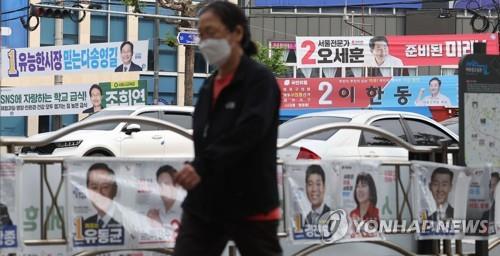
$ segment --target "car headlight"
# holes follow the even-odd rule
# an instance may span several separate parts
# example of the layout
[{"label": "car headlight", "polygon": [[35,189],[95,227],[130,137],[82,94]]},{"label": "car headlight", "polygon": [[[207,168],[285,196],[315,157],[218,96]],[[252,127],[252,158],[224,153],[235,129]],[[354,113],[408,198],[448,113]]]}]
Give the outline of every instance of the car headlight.
[{"label": "car headlight", "polygon": [[55,144],[56,149],[57,148],[61,148],[78,147],[82,142],[82,140],[75,140],[73,141],[56,142]]}]

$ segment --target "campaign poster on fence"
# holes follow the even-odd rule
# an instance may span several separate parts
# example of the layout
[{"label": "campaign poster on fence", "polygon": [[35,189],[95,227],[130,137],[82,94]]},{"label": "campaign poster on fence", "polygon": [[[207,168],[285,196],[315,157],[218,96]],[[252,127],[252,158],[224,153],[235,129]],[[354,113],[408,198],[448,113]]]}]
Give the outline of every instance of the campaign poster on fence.
[{"label": "campaign poster on fence", "polygon": [[388,78],[382,77],[378,78],[374,77],[370,78],[288,78],[278,79],[278,83],[281,89],[282,99],[281,108],[285,109],[302,108],[330,108],[334,107],[355,108],[378,107],[404,107],[427,106],[433,106],[458,107],[458,76],[417,76],[415,77],[396,77]]},{"label": "campaign poster on fence", "polygon": [[173,182],[173,177],[187,159],[154,160],[136,159],[114,159],[90,158],[83,160],[69,160],[65,163],[68,179],[68,191],[67,196],[69,236],[71,249],[76,251],[92,249],[129,249],[158,247],[163,248],[174,246],[180,222],[181,212],[180,205],[187,193]]},{"label": "campaign poster on fence", "polygon": [[1,55],[2,63],[1,77],[20,77],[50,75],[60,75],[72,73],[91,72],[134,72],[147,70],[148,58],[148,40],[129,42],[127,41],[122,42],[102,43],[83,45],[74,45],[56,46],[33,48],[22,48],[2,49]]},{"label": "campaign poster on fence", "polygon": [[18,191],[20,178],[19,169],[22,164],[21,160],[13,155],[7,154],[2,154],[0,157],[0,251],[4,252],[15,252],[20,245],[21,231],[21,223],[18,217],[20,215],[19,200],[19,195]]},{"label": "campaign poster on fence", "polygon": [[147,85],[147,80],[134,80],[132,81],[117,81],[102,83],[98,84],[101,86],[103,93],[103,102],[102,107],[104,108],[112,106],[119,106],[142,105],[146,105]]},{"label": "campaign poster on fence", "polygon": [[413,194],[413,205],[416,215],[414,215],[420,223],[420,229],[417,233],[417,239],[457,239],[462,238],[467,231],[475,233],[479,232],[482,233],[487,231],[487,222],[473,221],[470,222],[466,220],[467,207],[469,191],[463,188],[468,188],[472,179],[472,174],[470,170],[464,167],[426,162],[412,161],[411,169],[412,173],[413,188],[416,188]]},{"label": "campaign poster on fence", "polygon": [[5,116],[23,116],[46,115],[77,114],[81,113],[92,114],[110,106],[118,106],[145,105],[147,92],[147,81],[131,81],[99,83],[80,85],[45,86],[39,87],[4,87],[0,88],[0,115]]},{"label": "campaign poster on fence", "polygon": [[480,34],[438,35],[372,36],[342,37],[296,37],[296,59],[298,68],[339,67],[369,67],[378,68],[372,71],[383,77],[391,76],[389,67],[458,65],[460,58],[473,52],[473,43],[478,42],[483,42],[487,44],[487,54],[499,54],[498,33],[482,33]]},{"label": "campaign poster on fence", "polygon": [[476,168],[472,169],[471,180],[469,188],[467,211],[467,220],[484,220],[488,221],[488,230],[484,232],[467,232],[467,236],[473,236],[476,238],[488,239],[488,236],[496,234],[495,223],[495,200],[494,198],[497,185],[500,178],[500,169],[496,169],[491,167],[486,167],[482,168]]}]

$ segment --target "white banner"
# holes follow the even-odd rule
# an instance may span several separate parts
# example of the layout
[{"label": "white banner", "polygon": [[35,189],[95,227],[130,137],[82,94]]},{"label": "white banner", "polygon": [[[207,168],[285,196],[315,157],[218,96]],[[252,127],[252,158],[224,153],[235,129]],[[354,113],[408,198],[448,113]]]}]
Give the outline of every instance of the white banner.
[{"label": "white banner", "polygon": [[0,252],[15,252],[17,248],[21,246],[20,239],[22,237],[21,224],[20,220],[18,219],[19,213],[19,195],[18,191],[20,178],[19,171],[22,161],[13,155],[2,155],[0,158]]},{"label": "white banner", "polygon": [[84,45],[75,45],[55,46],[35,48],[28,48],[2,49],[1,55],[2,61],[1,77],[18,77],[48,75],[57,75],[70,73],[93,72],[123,72],[146,71],[148,62],[148,40],[132,42],[128,41],[123,42],[103,43]]},{"label": "white banner", "polygon": [[0,116],[21,116],[44,115],[49,115],[76,114],[81,113],[93,105],[89,94],[89,90],[92,85],[63,85],[59,86],[29,87],[0,87]]},{"label": "white banner", "polygon": [[384,185],[379,186],[378,192],[375,184],[383,184],[383,175],[377,175],[378,163],[374,162],[365,162],[361,164],[356,162],[302,161],[294,161],[285,165],[287,209],[287,220],[291,233],[291,239],[299,243],[329,243],[356,240],[366,240],[383,239],[383,234],[378,231],[381,214],[379,209],[384,203],[377,203],[377,198],[384,198]]},{"label": "white banner", "polygon": [[113,159],[90,158],[83,160],[69,160],[65,163],[68,173],[67,199],[70,249],[76,251],[99,249],[131,249],[157,247],[163,248],[174,246],[182,212],[180,205],[186,194],[182,188],[173,183],[173,176],[183,165],[185,159],[179,159],[168,161],[164,159],[158,161],[135,159]]},{"label": "white banner", "polygon": [[411,168],[413,172],[412,176],[413,184],[412,188],[417,189],[413,193],[413,208],[416,213],[416,217],[421,225],[421,231],[417,233],[417,239],[459,239],[463,237],[467,230],[471,233],[482,233],[487,231],[487,223],[474,222],[468,223],[466,219],[467,204],[469,191],[463,188],[469,188],[472,177],[472,172],[468,168],[456,166],[426,162],[413,161]]}]

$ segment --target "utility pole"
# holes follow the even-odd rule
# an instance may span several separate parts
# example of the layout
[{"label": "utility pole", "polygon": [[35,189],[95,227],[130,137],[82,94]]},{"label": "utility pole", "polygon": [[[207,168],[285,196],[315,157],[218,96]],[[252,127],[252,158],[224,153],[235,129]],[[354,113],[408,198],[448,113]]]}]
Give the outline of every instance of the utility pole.
[{"label": "utility pole", "polygon": [[[155,18],[154,33],[153,45],[154,65],[154,84],[153,101],[153,105],[157,105],[159,102],[159,47],[160,39],[159,34],[160,26],[160,22],[159,18]],[[159,4],[156,0],[155,3],[155,15],[159,15]]]},{"label": "utility pole", "polygon": [[[62,46],[63,44],[63,19],[55,19],[55,46]],[[52,121],[51,130],[56,130],[61,128],[62,126],[62,116],[60,115],[54,115]],[[55,75],[54,78],[54,86],[59,86],[63,84],[63,76],[61,75]],[[56,1],[56,5],[60,5],[63,6],[63,1]]]}]

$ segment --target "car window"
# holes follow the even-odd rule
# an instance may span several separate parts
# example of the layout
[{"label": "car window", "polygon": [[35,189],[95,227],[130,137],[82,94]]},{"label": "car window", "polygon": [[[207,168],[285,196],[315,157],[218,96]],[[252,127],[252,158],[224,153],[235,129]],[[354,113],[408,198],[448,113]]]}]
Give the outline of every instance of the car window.
[{"label": "car window", "polygon": [[[279,131],[278,138],[288,138],[300,132],[304,131],[313,127],[325,124],[341,122],[350,122],[351,118],[335,117],[304,117],[302,118],[292,119],[284,123],[279,126]],[[326,140],[338,131],[335,129],[333,129],[313,135],[306,138],[306,139],[317,140]]]},{"label": "car window", "polygon": [[415,142],[415,145],[430,146],[439,146],[439,140],[444,139],[449,139],[455,141],[455,140],[444,132],[439,129],[433,125],[424,121],[411,119],[406,119],[407,123],[413,135],[413,138]]},{"label": "car window", "polygon": [[[100,111],[90,115],[83,119],[84,120],[89,120],[97,118],[109,116],[124,115],[128,116],[134,111],[132,110],[104,110]],[[110,122],[112,123],[107,123],[90,126],[82,129],[83,130],[112,130],[121,122]]]},{"label": "car window", "polygon": [[[157,111],[150,111],[152,112],[147,112],[139,113],[138,116],[159,119],[159,112]],[[159,127],[157,126],[141,123],[138,124],[141,126],[141,131],[150,131],[159,130]]]},{"label": "car window", "polygon": [[[387,119],[377,120],[371,123],[371,125],[385,130],[406,141],[408,141],[403,128],[399,119],[397,118],[392,119]],[[370,132],[363,131],[362,134],[359,145],[362,146],[396,146],[396,144],[389,140],[385,138]]]},{"label": "car window", "polygon": [[173,123],[186,129],[192,129],[192,118],[191,114],[183,112],[172,112],[164,111],[161,115],[161,119],[165,121]]}]

